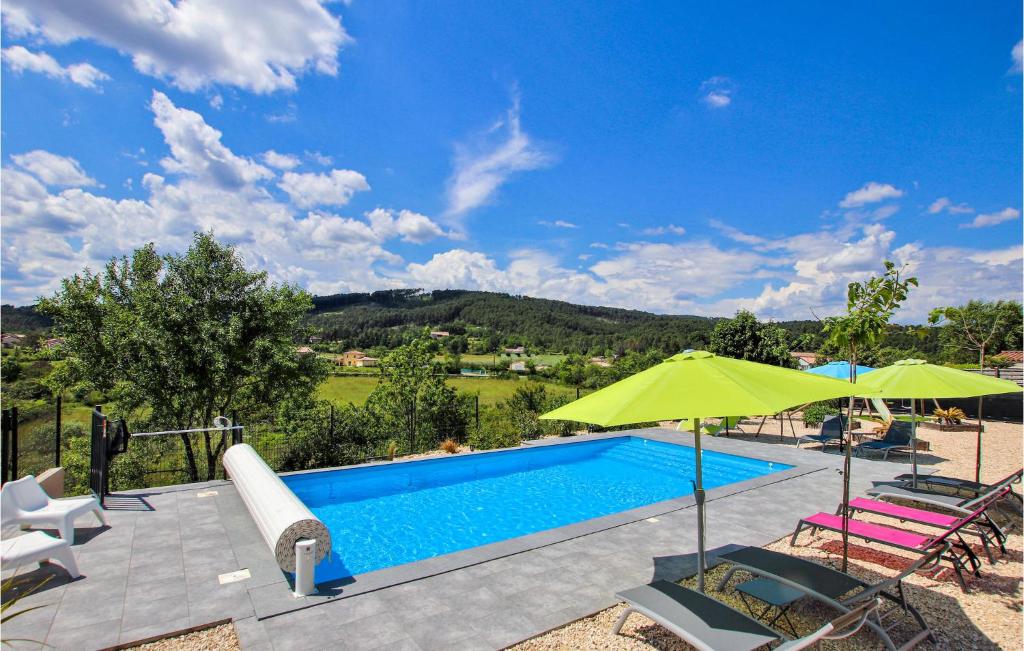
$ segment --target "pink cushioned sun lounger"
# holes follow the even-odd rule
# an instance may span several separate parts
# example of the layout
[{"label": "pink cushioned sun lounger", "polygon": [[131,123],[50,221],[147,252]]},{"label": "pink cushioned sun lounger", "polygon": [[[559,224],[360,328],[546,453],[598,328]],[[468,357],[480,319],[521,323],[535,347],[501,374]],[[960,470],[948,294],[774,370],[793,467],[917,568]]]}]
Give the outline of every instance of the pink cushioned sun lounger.
[{"label": "pink cushioned sun lounger", "polygon": [[[889,544],[911,550],[924,551],[934,539],[934,536],[927,536],[868,522],[849,519],[849,533],[855,536]],[[803,519],[803,522],[812,527],[818,527],[829,530],[842,531],[844,519],[840,516],[823,513],[818,513]]]},{"label": "pink cushioned sun lounger", "polygon": [[856,510],[896,518],[901,520],[940,527],[944,529],[952,528],[958,521],[959,517],[929,511],[866,498],[856,498],[850,502],[850,507]]}]

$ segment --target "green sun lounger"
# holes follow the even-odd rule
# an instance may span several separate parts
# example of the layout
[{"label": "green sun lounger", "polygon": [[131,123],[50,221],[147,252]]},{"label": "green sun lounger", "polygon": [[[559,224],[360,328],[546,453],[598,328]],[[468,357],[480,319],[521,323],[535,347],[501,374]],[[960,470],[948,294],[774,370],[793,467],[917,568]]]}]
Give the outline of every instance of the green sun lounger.
[{"label": "green sun lounger", "polygon": [[627,607],[613,627],[613,633],[618,634],[631,613],[638,612],[657,622],[700,651],[749,651],[785,640],[775,651],[793,651],[806,648],[823,639],[839,639],[852,635],[864,625],[870,614],[881,604],[879,599],[870,600],[835,619],[809,635],[793,640],[750,617],[702,593],[665,581],[656,582],[621,592],[617,596],[627,603]]}]

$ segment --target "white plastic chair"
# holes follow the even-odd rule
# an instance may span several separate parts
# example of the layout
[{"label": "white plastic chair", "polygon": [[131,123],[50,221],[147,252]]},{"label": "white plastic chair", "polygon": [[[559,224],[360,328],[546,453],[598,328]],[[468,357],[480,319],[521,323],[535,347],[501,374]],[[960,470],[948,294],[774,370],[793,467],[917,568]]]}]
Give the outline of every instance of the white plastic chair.
[{"label": "white plastic chair", "polygon": [[34,526],[50,526],[57,529],[61,538],[69,544],[74,544],[74,522],[76,518],[91,511],[95,514],[101,525],[106,526],[107,522],[97,499],[93,497],[80,497],[56,500],[47,496],[32,474],[21,479],[4,484],[0,492],[0,521],[1,525],[16,524],[23,527]]},{"label": "white plastic chair", "polygon": [[27,534],[5,539],[0,543],[0,561],[6,568],[34,562],[40,563],[52,559],[57,560],[68,572],[73,579],[81,576],[72,551],[67,541],[54,538],[42,531],[35,531]]}]

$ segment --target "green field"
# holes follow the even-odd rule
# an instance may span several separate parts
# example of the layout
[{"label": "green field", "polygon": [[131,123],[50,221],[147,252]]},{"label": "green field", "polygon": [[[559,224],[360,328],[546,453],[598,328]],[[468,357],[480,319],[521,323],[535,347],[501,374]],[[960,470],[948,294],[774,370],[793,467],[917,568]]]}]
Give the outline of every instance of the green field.
[{"label": "green field", "polygon": [[[479,393],[481,405],[493,405],[510,397],[514,392],[516,387],[526,384],[526,379],[462,378],[449,378],[446,382],[456,390],[471,393]],[[330,377],[319,387],[319,398],[339,403],[351,402],[357,405],[363,404],[379,380],[374,377]],[[575,394],[575,388],[549,383],[544,384],[549,393]]]}]

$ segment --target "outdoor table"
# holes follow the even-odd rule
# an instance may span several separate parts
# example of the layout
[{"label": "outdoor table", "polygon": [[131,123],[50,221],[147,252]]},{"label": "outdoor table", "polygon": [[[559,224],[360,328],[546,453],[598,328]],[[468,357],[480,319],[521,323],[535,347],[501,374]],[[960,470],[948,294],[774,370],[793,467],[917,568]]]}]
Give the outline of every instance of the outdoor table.
[{"label": "outdoor table", "polygon": [[[767,624],[770,628],[780,619],[786,623],[786,631],[791,634],[794,638],[799,637],[793,624],[788,617],[787,613],[792,604],[806,595],[802,592],[796,589],[767,578],[756,578],[740,584],[735,588],[748,611],[757,619],[764,620],[773,610],[777,611]],[[755,613],[754,605],[748,601],[747,596],[767,604],[760,614]],[[778,628],[783,628],[781,621]]]}]

